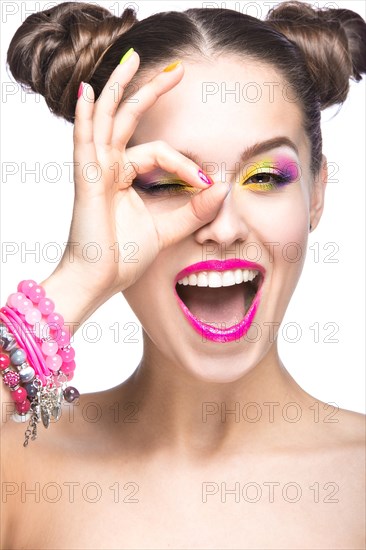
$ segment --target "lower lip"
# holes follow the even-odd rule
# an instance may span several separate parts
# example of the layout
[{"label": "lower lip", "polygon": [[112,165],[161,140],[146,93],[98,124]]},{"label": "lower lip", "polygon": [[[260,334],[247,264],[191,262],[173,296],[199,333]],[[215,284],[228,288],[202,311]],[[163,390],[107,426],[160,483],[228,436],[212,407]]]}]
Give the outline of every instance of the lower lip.
[{"label": "lower lip", "polygon": [[190,324],[203,338],[215,342],[230,342],[235,340],[238,341],[245,336],[251,326],[259,305],[260,299],[260,287],[258,290],[248,311],[243,319],[237,324],[229,327],[225,329],[221,329],[204,323],[195,317],[180,298],[177,293],[174,287],[174,291],[179,305]]}]

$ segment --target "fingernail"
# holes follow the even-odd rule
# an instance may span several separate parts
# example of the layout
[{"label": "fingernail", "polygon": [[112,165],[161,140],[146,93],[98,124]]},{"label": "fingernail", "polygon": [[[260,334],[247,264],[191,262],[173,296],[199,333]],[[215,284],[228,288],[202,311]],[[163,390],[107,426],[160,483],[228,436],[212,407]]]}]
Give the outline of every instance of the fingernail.
[{"label": "fingernail", "polygon": [[85,83],[81,82],[79,86],[77,97],[79,99],[83,92],[83,84]]},{"label": "fingernail", "polygon": [[169,72],[173,70],[181,64],[182,62],[180,60],[172,63],[163,69],[163,72]]},{"label": "fingernail", "polygon": [[198,173],[199,178],[205,183],[209,185],[213,184],[213,181],[206,175],[201,171],[203,170],[199,170]]},{"label": "fingernail", "polygon": [[120,61],[120,64],[122,64],[124,63],[130,58],[134,51],[134,48],[131,47],[123,56]]}]

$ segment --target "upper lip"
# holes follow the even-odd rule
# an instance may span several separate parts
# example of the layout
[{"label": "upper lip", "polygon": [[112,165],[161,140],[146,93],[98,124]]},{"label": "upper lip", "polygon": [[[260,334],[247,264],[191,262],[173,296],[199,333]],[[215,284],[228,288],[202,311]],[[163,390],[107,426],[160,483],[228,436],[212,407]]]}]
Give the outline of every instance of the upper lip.
[{"label": "upper lip", "polygon": [[186,267],[177,274],[175,278],[175,284],[177,284],[178,280],[193,273],[205,271],[222,271],[236,269],[247,269],[258,270],[264,277],[265,271],[264,267],[254,262],[238,259],[230,259],[222,261],[220,260],[215,260],[203,261],[192,264]]}]

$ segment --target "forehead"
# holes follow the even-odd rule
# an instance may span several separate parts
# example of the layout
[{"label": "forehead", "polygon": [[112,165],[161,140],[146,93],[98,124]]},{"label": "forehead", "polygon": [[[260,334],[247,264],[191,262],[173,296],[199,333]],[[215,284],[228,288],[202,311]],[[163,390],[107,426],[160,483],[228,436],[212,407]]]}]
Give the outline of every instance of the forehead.
[{"label": "forehead", "polygon": [[176,149],[195,151],[204,162],[210,162],[219,157],[229,162],[236,162],[241,151],[252,144],[281,136],[286,136],[297,144],[300,154],[306,154],[306,140],[302,126],[302,113],[293,91],[276,70],[268,65],[262,65],[255,61],[238,59],[232,56],[221,56],[215,60],[198,62],[183,60],[185,75],[176,86],[163,95],[158,100],[142,117],[129,144],[134,145],[159,139],[167,142]]}]

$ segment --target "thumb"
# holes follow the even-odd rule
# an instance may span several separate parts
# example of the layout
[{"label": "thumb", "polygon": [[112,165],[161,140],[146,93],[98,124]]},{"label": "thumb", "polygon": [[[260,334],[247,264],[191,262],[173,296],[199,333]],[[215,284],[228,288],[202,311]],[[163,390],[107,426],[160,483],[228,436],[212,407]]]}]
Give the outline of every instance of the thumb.
[{"label": "thumb", "polygon": [[232,183],[221,182],[213,185],[209,188],[196,193],[187,204],[171,212],[154,216],[155,225],[159,240],[160,247],[164,248],[179,241],[185,237],[191,234],[199,228],[214,219],[221,207],[232,186]]}]

